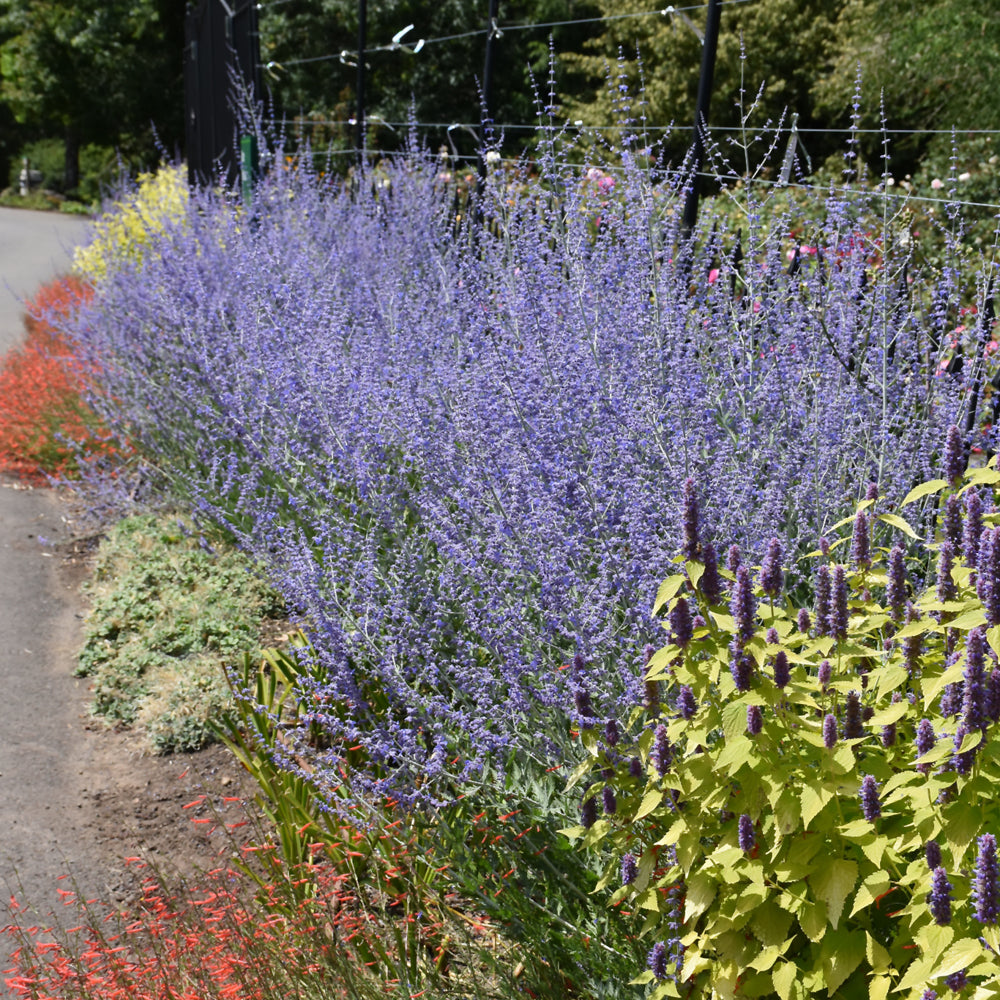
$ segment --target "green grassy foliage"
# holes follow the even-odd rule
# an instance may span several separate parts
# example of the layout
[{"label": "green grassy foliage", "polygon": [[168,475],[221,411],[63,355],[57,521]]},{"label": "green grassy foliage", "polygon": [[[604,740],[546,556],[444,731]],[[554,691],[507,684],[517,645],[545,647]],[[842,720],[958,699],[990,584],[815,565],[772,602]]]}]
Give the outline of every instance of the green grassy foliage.
[{"label": "green grassy foliage", "polygon": [[148,514],[129,518],[112,527],[101,545],[89,589],[93,604],[87,620],[77,673],[93,679],[93,713],[109,722],[143,726],[157,752],[193,750],[213,740],[207,720],[223,711],[229,696],[223,668],[246,650],[258,649],[262,621],[282,615],[278,598],[262,581],[244,557],[223,545],[211,546],[177,518]]}]

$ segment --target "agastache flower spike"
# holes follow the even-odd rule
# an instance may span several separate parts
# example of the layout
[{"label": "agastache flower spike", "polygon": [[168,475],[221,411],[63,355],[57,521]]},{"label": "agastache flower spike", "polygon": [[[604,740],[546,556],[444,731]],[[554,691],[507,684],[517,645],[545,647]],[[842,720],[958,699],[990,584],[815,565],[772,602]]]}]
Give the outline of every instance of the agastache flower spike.
[{"label": "agastache flower spike", "polygon": [[829,712],[824,719],[822,730],[823,740],[824,745],[827,749],[831,749],[837,744],[838,729],[836,716]]},{"label": "agastache flower spike", "polygon": [[970,731],[963,721],[957,728],[954,738],[954,753],[952,759],[952,766],[958,775],[966,775],[971,771],[976,757],[976,748],[963,752],[960,749],[965,737],[969,735]]},{"label": "agastache flower spike", "polygon": [[581,822],[584,827],[589,829],[593,826],[597,819],[597,806],[595,797],[591,796],[582,800],[581,811]]},{"label": "agastache flower spike", "polygon": [[809,613],[805,607],[799,609],[797,619],[798,630],[804,634],[808,634],[811,627],[811,621]]},{"label": "agastache flower spike", "polygon": [[933,840],[929,840],[925,846],[925,855],[928,868],[932,871],[941,865],[941,850],[937,841]]},{"label": "agastache flower spike", "polygon": [[779,650],[774,659],[774,679],[775,683],[778,688],[784,688],[789,683],[790,677],[790,667],[787,655],[784,650]]},{"label": "agastache flower spike", "polygon": [[669,619],[674,643],[682,648],[686,647],[691,640],[693,633],[693,627],[692,618],[687,600],[684,596],[679,596],[669,614]]},{"label": "agastache flower spike", "polygon": [[667,958],[668,956],[666,944],[662,942],[657,942],[650,951],[647,958],[647,966],[652,971],[655,978],[661,981],[666,980],[667,976]]},{"label": "agastache flower spike", "polygon": [[670,768],[673,758],[673,753],[665,725],[660,724],[655,731],[652,753],[652,757],[655,768],[660,776],[665,775]]},{"label": "agastache flower spike", "polygon": [[832,604],[830,623],[830,632],[834,638],[840,641],[846,640],[848,625],[848,602],[847,585],[845,571],[841,564],[834,567],[833,578]]},{"label": "agastache flower spike", "polygon": [[612,748],[616,747],[620,740],[620,730],[616,719],[612,717],[607,720],[605,726],[605,742],[608,747]]},{"label": "agastache flower spike", "polygon": [[821,552],[824,557],[828,557],[830,550],[830,541],[824,536],[819,539],[819,547]]},{"label": "agastache flower spike", "polygon": [[937,738],[930,720],[923,718],[917,726],[915,737],[915,747],[918,760],[915,768],[923,774],[929,773],[931,765],[926,763],[920,763],[919,758],[926,754],[934,747]]},{"label": "agastache flower spike", "polygon": [[[903,655],[904,663],[908,672],[911,676],[916,672],[923,644],[921,635],[917,634],[903,638]],[[914,623],[920,619],[919,613],[913,604],[909,603],[907,607],[906,624]]]},{"label": "agastache flower spike", "polygon": [[752,851],[756,842],[754,827],[751,817],[747,814],[743,814],[739,817],[738,824],[738,843],[740,848],[744,853],[748,853]]},{"label": "agastache flower spike", "polygon": [[729,547],[727,554],[727,567],[731,573],[735,574],[741,564],[741,553],[738,545],[734,544]]},{"label": "agastache flower spike", "polygon": [[614,815],[617,810],[617,804],[616,795],[613,789],[609,786],[605,786],[602,792],[603,806],[603,810],[606,815]]},{"label": "agastache flower spike", "polygon": [[972,488],[965,495],[965,521],[964,525],[962,549],[966,565],[972,568],[977,568],[980,538],[982,533],[982,523],[983,505],[981,497],[977,489]]},{"label": "agastache flower spike", "polygon": [[846,700],[845,715],[843,735],[845,739],[863,738],[865,734],[863,725],[860,698],[858,691],[850,691],[847,696]]},{"label": "agastache flower spike", "polygon": [[987,717],[990,722],[995,723],[1000,720],[1000,669],[994,667],[990,673],[986,686],[987,697],[986,698],[986,706]]},{"label": "agastache flower spike", "polygon": [[957,485],[961,478],[964,471],[964,448],[961,433],[956,425],[951,425],[948,429],[946,439],[943,465],[944,478],[953,486]]},{"label": "agastache flower spike", "polygon": [[903,548],[897,545],[891,549],[888,557],[887,574],[886,601],[893,621],[898,623],[902,621],[906,603],[906,581]]},{"label": "agastache flower spike", "polygon": [[678,713],[685,719],[690,719],[696,714],[697,708],[697,702],[690,686],[686,685],[682,685],[678,692],[676,704]]},{"label": "agastache flower spike", "polygon": [[965,989],[968,984],[968,980],[967,969],[963,969],[943,977],[944,984],[954,993],[958,993]]},{"label": "agastache flower spike", "polygon": [[636,879],[638,875],[638,869],[637,860],[634,855],[630,853],[625,853],[621,860],[621,880],[623,885],[628,885],[633,883]]},{"label": "agastache flower spike", "polygon": [[723,592],[722,580],[719,574],[716,550],[712,543],[707,542],[702,545],[702,554],[704,569],[699,582],[699,587],[707,602],[711,605],[716,605],[722,600]]},{"label": "agastache flower spike", "polygon": [[977,729],[985,730],[988,722],[986,689],[984,683],[985,631],[979,626],[969,632],[966,642],[966,664],[963,676],[963,701],[962,705],[963,721],[970,731]]},{"label": "agastache flower spike", "polygon": [[761,566],[760,583],[762,591],[773,600],[780,593],[783,583],[783,573],[781,565],[782,551],[780,540],[773,537],[768,544],[765,556]]},{"label": "agastache flower spike", "polygon": [[933,870],[931,878],[931,890],[927,898],[927,902],[936,924],[943,926],[950,924],[952,915],[951,910],[951,899],[952,885],[948,879],[945,869],[939,866]]},{"label": "agastache flower spike", "polygon": [[863,815],[870,822],[881,816],[881,808],[879,796],[879,787],[875,778],[871,775],[865,775],[861,781],[860,796]]},{"label": "agastache flower spike", "polygon": [[817,680],[821,690],[825,691],[829,684],[832,676],[832,668],[829,660],[824,659],[818,667]]},{"label": "agastache flower spike", "polygon": [[756,611],[751,574],[748,568],[744,566],[739,566],[736,572],[736,580],[732,591],[730,611],[737,625],[737,635],[741,646],[752,637],[755,629],[755,617]]},{"label": "agastache flower spike", "polygon": [[684,539],[684,559],[690,561],[698,560],[700,547],[699,514],[699,508],[695,484],[693,478],[687,478],[683,484],[683,502],[682,519]]},{"label": "agastache flower spike", "polygon": [[949,495],[945,503],[945,508],[942,523],[942,532],[945,540],[951,543],[954,554],[960,554],[962,550],[963,531],[962,526],[961,503],[958,495],[953,493]]},{"label": "agastache flower spike", "polygon": [[878,484],[875,482],[870,482],[867,488],[865,498],[867,500],[878,500]]},{"label": "agastache flower spike", "polygon": [[754,659],[742,649],[731,650],[732,658],[730,664],[730,669],[737,691],[742,693],[750,689],[754,671]]},{"label": "agastache flower spike", "polygon": [[977,592],[982,601],[988,622],[991,626],[1000,624],[1000,527],[992,529],[986,529],[981,537],[977,578]]},{"label": "agastache flower spike", "polygon": [[973,898],[975,902],[975,917],[981,924],[996,924],[1000,913],[1000,870],[998,866],[996,840],[993,834],[986,833],[978,838],[978,849],[973,888]]},{"label": "agastache flower spike", "polygon": [[854,565],[862,569],[868,569],[871,564],[869,517],[865,511],[860,511],[855,515],[851,549],[851,560]]},{"label": "agastache flower spike", "polygon": [[937,570],[937,600],[943,603],[953,600],[958,592],[951,575],[954,559],[954,550],[950,542],[946,540],[942,542],[939,556]]},{"label": "agastache flower spike", "polygon": [[763,727],[763,715],[760,705],[751,705],[747,707],[747,732],[752,736],[759,735]]},{"label": "agastache flower spike", "polygon": [[815,618],[818,635],[825,636],[830,634],[830,624],[832,589],[832,584],[830,570],[828,566],[824,564],[818,568],[815,589]]}]

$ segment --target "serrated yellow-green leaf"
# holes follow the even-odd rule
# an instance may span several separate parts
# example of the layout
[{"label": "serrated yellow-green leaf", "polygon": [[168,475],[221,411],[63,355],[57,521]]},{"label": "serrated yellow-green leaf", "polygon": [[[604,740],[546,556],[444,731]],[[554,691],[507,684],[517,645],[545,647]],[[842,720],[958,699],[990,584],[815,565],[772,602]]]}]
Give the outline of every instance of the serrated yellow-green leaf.
[{"label": "serrated yellow-green leaf", "polygon": [[727,634],[734,634],[736,631],[736,626],[735,619],[730,615],[720,612],[710,612],[720,630]]},{"label": "serrated yellow-green leaf", "polygon": [[877,520],[888,524],[896,528],[912,538],[917,539],[918,535],[905,519],[897,515],[891,513],[877,514]]},{"label": "serrated yellow-green leaf", "polygon": [[885,1000],[888,994],[892,982],[890,978],[886,976],[876,975],[869,980],[869,1000]]},{"label": "serrated yellow-green leaf", "polygon": [[745,732],[747,723],[746,704],[740,700],[734,700],[724,705],[722,711],[722,727],[727,741],[733,740]]},{"label": "serrated yellow-green leaf", "polygon": [[[874,939],[871,934],[866,932],[866,958],[874,973],[879,974],[889,971],[891,964],[891,956],[887,949]],[[884,978],[885,988],[881,994],[883,998],[887,995],[890,982],[889,978]],[[869,993],[871,997],[871,987]]]},{"label": "serrated yellow-green leaf", "polygon": [[952,850],[956,865],[960,865],[966,850],[974,837],[979,833],[983,820],[982,808],[970,803],[956,802],[946,813],[944,820],[944,831],[945,837]]},{"label": "serrated yellow-green leaf", "polygon": [[663,799],[662,793],[657,788],[646,792],[633,819],[638,820],[648,815],[662,803]]},{"label": "serrated yellow-green leaf", "polygon": [[897,640],[910,637],[928,634],[940,631],[940,627],[934,620],[927,618],[923,618],[905,625],[895,633],[894,638]]},{"label": "serrated yellow-green leaf", "polygon": [[814,943],[821,940],[827,928],[827,911],[826,904],[818,900],[809,900],[803,907],[799,915],[799,924],[806,936]]},{"label": "serrated yellow-green leaf", "polygon": [[[753,741],[744,736],[738,736],[732,740],[728,740],[718,756],[715,766],[715,770],[726,775],[735,775],[744,765],[748,764],[753,746]],[[744,729],[745,727],[745,708],[744,710]]]},{"label": "serrated yellow-green leaf", "polygon": [[835,766],[834,770],[844,774],[850,773],[855,767],[855,759],[853,751],[851,747],[845,743],[841,743],[836,748],[830,758],[830,759]]},{"label": "serrated yellow-green leaf", "polygon": [[[891,705],[874,715],[869,724],[872,729],[874,729],[895,723],[905,716],[910,707],[908,701],[904,700]],[[904,676],[907,672],[903,670]]]},{"label": "serrated yellow-green leaf", "polygon": [[916,940],[921,950],[921,956],[932,964],[937,962],[942,957],[953,941],[955,933],[953,928],[949,925],[938,925],[933,923],[922,926],[916,935]]},{"label": "serrated yellow-green leaf", "polygon": [[934,479],[914,487],[903,500],[900,506],[906,506],[922,498],[938,492],[949,485],[947,480],[941,479]]},{"label": "serrated yellow-green leaf", "polygon": [[575,768],[570,777],[566,786],[567,791],[571,789],[587,774],[591,771],[593,764],[589,759],[583,761]]},{"label": "serrated yellow-green leaf", "polygon": [[785,962],[772,970],[772,981],[775,991],[782,1000],[793,1000],[792,989],[798,975],[798,967],[795,963]]},{"label": "serrated yellow-green leaf", "polygon": [[688,881],[687,890],[685,897],[685,909],[684,922],[686,923],[698,917],[707,910],[714,900],[717,893],[717,881],[704,872],[699,872]]},{"label": "serrated yellow-green leaf", "polygon": [[986,635],[987,641],[993,652],[1000,656],[1000,624],[987,630]]},{"label": "serrated yellow-green leaf", "polygon": [[994,485],[1000,482],[1000,473],[995,468],[983,467],[968,470],[965,475],[966,484],[959,492],[963,494],[966,490],[978,485]]},{"label": "serrated yellow-green leaf", "polygon": [[984,925],[979,928],[982,937],[994,952],[1000,953],[1000,928],[996,925]]},{"label": "serrated yellow-green leaf", "polygon": [[651,887],[646,890],[639,895],[636,900],[636,905],[640,908],[655,911],[659,911],[660,907],[660,897],[656,889]]},{"label": "serrated yellow-green leaf", "polygon": [[872,904],[875,900],[889,889],[891,883],[888,873],[879,870],[866,878],[859,888],[855,896],[850,916]]},{"label": "serrated yellow-green leaf", "polygon": [[962,679],[964,672],[964,664],[960,662],[950,668],[934,679],[923,690],[925,707],[929,709],[932,704],[947,685]]},{"label": "serrated yellow-green leaf", "polygon": [[982,742],[983,736],[983,732],[978,729],[965,735],[957,752],[960,753],[965,753],[975,748]]},{"label": "serrated yellow-green leaf", "polygon": [[794,938],[789,938],[783,944],[777,945],[773,945],[763,948],[756,958],[751,962],[749,967],[760,972],[766,972],[771,969],[775,962],[782,957]]},{"label": "serrated yellow-green leaf", "polygon": [[932,971],[934,967],[934,962],[923,958],[918,958],[907,967],[904,975],[892,992],[900,992],[918,987],[925,987],[930,981]]},{"label": "serrated yellow-green leaf", "polygon": [[668,676],[668,669],[671,664],[682,652],[677,646],[670,644],[656,651],[647,663],[645,675],[646,680],[659,680]]},{"label": "serrated yellow-green leaf", "polygon": [[985,950],[980,942],[974,938],[963,938],[953,943],[935,968],[933,978],[938,978],[952,974],[968,967],[985,954]]},{"label": "serrated yellow-green leaf", "polygon": [[779,797],[772,807],[779,835],[785,836],[797,830],[801,814],[801,801],[790,789],[784,789]]},{"label": "serrated yellow-green leaf", "polygon": [[809,883],[815,896],[826,904],[829,922],[833,928],[837,929],[847,897],[853,890],[857,880],[858,872],[857,862],[842,858],[832,858],[809,876]]},{"label": "serrated yellow-green leaf", "polygon": [[805,785],[800,794],[800,799],[802,806],[802,814],[803,825],[806,830],[810,823],[833,797],[833,793],[825,787],[817,787],[810,785]]},{"label": "serrated yellow-green leaf", "polygon": [[828,996],[833,996],[839,988],[862,962],[866,953],[866,940],[864,931],[835,930],[824,937],[820,954]]},{"label": "serrated yellow-green leaf", "polygon": [[659,586],[654,604],[652,613],[656,615],[660,609],[674,597],[686,583],[686,578],[685,574],[681,573],[672,575],[662,582]]},{"label": "serrated yellow-green leaf", "polygon": [[966,612],[947,622],[947,627],[962,630],[969,630],[987,624],[987,619],[985,614],[981,608],[976,609]]},{"label": "serrated yellow-green leaf", "polygon": [[872,831],[872,825],[868,820],[860,819],[843,824],[838,828],[838,832],[844,837],[850,839],[854,839],[871,835]]},{"label": "serrated yellow-green leaf", "polygon": [[873,865],[877,866],[881,866],[883,856],[889,845],[886,837],[876,837],[872,841],[864,842],[860,845],[863,852]]}]

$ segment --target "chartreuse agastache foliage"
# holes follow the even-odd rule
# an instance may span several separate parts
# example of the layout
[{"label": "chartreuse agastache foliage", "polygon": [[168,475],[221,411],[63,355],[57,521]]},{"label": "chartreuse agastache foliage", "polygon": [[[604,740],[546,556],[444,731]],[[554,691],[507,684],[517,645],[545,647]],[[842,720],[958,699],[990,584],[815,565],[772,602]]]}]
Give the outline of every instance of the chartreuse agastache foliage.
[{"label": "chartreuse agastache foliage", "polygon": [[[656,602],[670,640],[648,660],[645,703],[633,711],[630,726],[580,727],[589,753],[570,783],[583,788],[583,825],[564,831],[587,846],[612,851],[601,885],[611,893],[610,903],[639,915],[649,945],[647,970],[636,972],[653,997],[770,996],[796,1000],[812,995],[869,998],[1000,994],[1000,891],[996,839],[1000,832],[1000,526],[994,500],[1000,477],[995,461],[963,474],[960,464],[910,492],[897,509],[871,491],[835,538],[810,555],[818,585],[814,605],[799,610],[783,599],[780,551],[771,545],[761,566],[716,569],[713,549],[687,531],[678,571],[663,583]],[[908,579],[900,540],[915,541],[918,515],[936,501],[941,514],[928,557],[929,585]],[[876,528],[890,545],[875,545]]]}]

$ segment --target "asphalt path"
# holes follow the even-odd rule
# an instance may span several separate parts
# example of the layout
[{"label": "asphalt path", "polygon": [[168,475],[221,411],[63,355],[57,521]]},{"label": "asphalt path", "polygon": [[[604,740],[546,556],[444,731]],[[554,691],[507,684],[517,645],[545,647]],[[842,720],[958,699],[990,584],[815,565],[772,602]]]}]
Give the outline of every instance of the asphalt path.
[{"label": "asphalt path", "polygon": [[[58,898],[57,889],[68,887],[67,872],[86,893],[101,891],[94,874],[101,870],[99,853],[76,825],[75,816],[81,815],[87,768],[87,746],[81,720],[85,713],[86,686],[72,676],[73,656],[79,637],[77,582],[68,580],[51,545],[67,535],[60,501],[51,489],[25,489],[12,480],[0,478],[0,831],[0,883],[46,912]],[[0,208],[0,353],[23,337],[22,300],[46,280],[69,269],[71,247],[87,238],[88,220],[56,214]],[[0,971],[6,969],[11,946],[6,938],[0,938]]]}]

